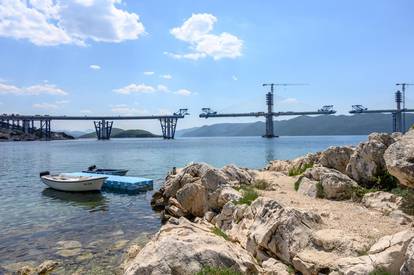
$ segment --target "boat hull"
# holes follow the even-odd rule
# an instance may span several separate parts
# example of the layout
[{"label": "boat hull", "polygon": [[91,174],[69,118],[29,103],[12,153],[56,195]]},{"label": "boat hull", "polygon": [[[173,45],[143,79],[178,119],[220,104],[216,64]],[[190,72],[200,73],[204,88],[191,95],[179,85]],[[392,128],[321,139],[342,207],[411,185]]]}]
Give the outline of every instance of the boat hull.
[{"label": "boat hull", "polygon": [[127,174],[128,170],[122,169],[96,169],[94,170],[86,170],[81,172],[86,173],[101,174],[112,175],[120,176],[124,176]]},{"label": "boat hull", "polygon": [[47,176],[42,176],[44,177],[41,177],[42,182],[51,188],[62,191],[77,192],[96,191],[100,191],[104,182],[106,178],[107,177],[97,177],[80,181],[72,180],[74,181],[64,181],[66,182],[59,181]]}]

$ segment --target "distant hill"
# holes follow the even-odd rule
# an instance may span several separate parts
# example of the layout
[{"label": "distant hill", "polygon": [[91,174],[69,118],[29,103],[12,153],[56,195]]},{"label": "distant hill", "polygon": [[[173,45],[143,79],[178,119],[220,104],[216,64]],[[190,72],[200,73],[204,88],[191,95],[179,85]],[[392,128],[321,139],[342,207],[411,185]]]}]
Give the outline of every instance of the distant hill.
[{"label": "distant hill", "polygon": [[66,134],[74,137],[77,138],[83,135],[87,134],[87,132],[85,131],[77,131],[65,130],[60,131],[63,132]]},{"label": "distant hill", "polygon": [[[392,116],[387,114],[360,114],[356,115],[338,115],[312,116],[300,116],[288,120],[274,121],[275,134],[283,136],[296,136],[319,135],[366,135],[373,132],[392,132]],[[224,123],[205,126],[177,131],[177,136],[190,137],[232,136],[262,136],[265,131],[265,122],[255,122],[253,123]],[[409,127],[414,124],[414,114],[406,114],[406,125]]]},{"label": "distant hill", "polygon": [[[112,138],[149,138],[158,137],[160,136],[151,133],[151,132],[143,130],[137,129],[125,130],[118,128],[112,128],[111,137]],[[96,134],[95,132],[91,132],[91,133],[86,134],[79,137],[80,138],[96,138]]]}]

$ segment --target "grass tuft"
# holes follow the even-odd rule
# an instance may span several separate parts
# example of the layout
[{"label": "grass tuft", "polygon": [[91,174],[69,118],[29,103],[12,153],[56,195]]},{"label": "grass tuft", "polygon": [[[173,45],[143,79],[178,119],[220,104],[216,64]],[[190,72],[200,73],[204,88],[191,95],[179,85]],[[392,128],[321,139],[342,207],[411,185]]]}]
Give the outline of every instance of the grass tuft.
[{"label": "grass tuft", "polygon": [[391,272],[390,274],[387,270],[386,272],[383,268],[379,268],[375,269],[376,270],[370,272],[369,275],[391,275]]},{"label": "grass tuft", "polygon": [[300,186],[301,181],[303,178],[303,176],[301,176],[295,181],[294,186],[295,191],[299,191],[298,190]]},{"label": "grass tuft", "polygon": [[317,198],[325,198],[325,192],[323,186],[321,182],[317,182],[316,185],[317,192],[316,195]]},{"label": "grass tuft", "polygon": [[259,179],[254,182],[254,187],[260,190],[265,190],[270,186],[269,182],[263,179]]},{"label": "grass tuft", "polygon": [[366,194],[379,191],[378,189],[374,188],[369,189],[361,186],[355,186],[357,187],[352,187],[351,192],[348,197],[349,198],[356,202],[361,202],[361,201],[365,194]]},{"label": "grass tuft", "polygon": [[221,267],[216,267],[206,266],[200,271],[195,274],[198,275],[241,275],[243,274],[239,272],[234,270],[233,268]]},{"label": "grass tuft", "polygon": [[393,176],[387,171],[386,171],[377,175],[374,179],[373,186],[369,186],[372,188],[380,189],[381,190],[390,191],[398,187],[398,183],[399,183],[398,179]]},{"label": "grass tuft", "polygon": [[242,192],[243,197],[236,201],[235,204],[245,204],[250,205],[254,200],[258,198],[259,195],[258,195],[257,191],[250,187],[243,187],[239,190]]},{"label": "grass tuft", "polygon": [[212,233],[218,236],[222,237],[226,240],[230,240],[229,239],[228,235],[219,228],[218,227],[214,227],[212,230]]},{"label": "grass tuft", "polygon": [[296,273],[295,270],[292,265],[289,265],[287,268],[287,272],[290,274],[294,275]]},{"label": "grass tuft", "polygon": [[303,174],[307,169],[312,168],[314,164],[312,163],[306,163],[298,167],[295,167],[289,170],[288,175],[291,176],[295,176]]},{"label": "grass tuft", "polygon": [[398,187],[391,190],[391,193],[402,197],[401,210],[405,213],[409,215],[414,215],[414,191],[413,189]]}]

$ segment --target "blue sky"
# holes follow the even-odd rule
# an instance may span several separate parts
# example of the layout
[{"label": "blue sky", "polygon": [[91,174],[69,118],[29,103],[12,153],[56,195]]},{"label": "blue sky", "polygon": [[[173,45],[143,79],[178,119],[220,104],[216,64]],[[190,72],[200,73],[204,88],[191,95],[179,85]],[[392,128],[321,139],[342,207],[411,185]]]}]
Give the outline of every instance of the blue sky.
[{"label": "blue sky", "polygon": [[[192,115],[179,122],[179,129],[221,122],[249,122],[257,119],[198,119],[201,107],[209,107],[222,112],[247,112],[265,110],[263,82],[301,82],[310,85],[284,88],[277,91],[277,111],[293,110],[298,111],[315,110],[325,104],[333,104],[339,113],[347,113],[353,104],[363,104],[370,108],[392,108],[396,82],[414,82],[414,1],[389,1],[321,1],[238,1],[76,0],[67,1],[37,0],[24,1],[12,0],[0,0],[0,109],[2,113],[95,115],[104,114],[122,115],[171,113],[181,108],[189,108]],[[129,128],[143,128],[159,133],[158,121],[115,122],[116,127]],[[54,129],[92,129],[92,122],[60,122],[53,125]],[[408,89],[407,98],[408,106],[414,106],[414,87]]]}]

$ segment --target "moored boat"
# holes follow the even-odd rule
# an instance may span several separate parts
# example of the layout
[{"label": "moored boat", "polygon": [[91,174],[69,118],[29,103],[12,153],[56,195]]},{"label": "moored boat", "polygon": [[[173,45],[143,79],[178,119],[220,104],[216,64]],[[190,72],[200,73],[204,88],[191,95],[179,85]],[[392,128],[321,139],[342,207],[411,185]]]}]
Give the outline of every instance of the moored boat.
[{"label": "moored boat", "polygon": [[50,175],[49,172],[42,172],[40,175],[42,182],[48,186],[54,189],[62,191],[78,192],[91,191],[100,191],[104,182],[107,177],[101,176],[103,177],[89,176],[73,176],[60,174],[58,175]]},{"label": "moored boat", "polygon": [[87,168],[89,169],[81,172],[85,173],[104,174],[109,175],[124,176],[127,174],[128,170],[124,169],[99,169],[94,165]]}]

